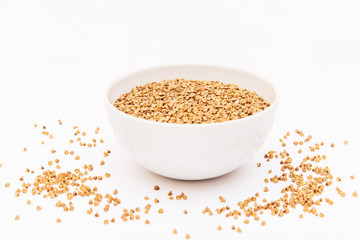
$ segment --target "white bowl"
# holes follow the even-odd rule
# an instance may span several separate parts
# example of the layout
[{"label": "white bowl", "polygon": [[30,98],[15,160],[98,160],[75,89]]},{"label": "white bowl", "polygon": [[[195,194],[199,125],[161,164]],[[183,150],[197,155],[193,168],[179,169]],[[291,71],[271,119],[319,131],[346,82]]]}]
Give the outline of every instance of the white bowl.
[{"label": "white bowl", "polygon": [[[278,95],[273,85],[260,78],[238,70],[220,67],[197,65],[179,65],[154,68],[142,71],[123,77],[111,85],[106,92],[106,107],[112,128],[123,149],[129,154],[131,158],[150,171],[166,177],[187,180],[196,180],[212,178],[226,174],[238,168],[246,161],[252,159],[256,152],[260,149],[272,126],[278,102]],[[150,82],[157,82],[170,79],[183,78],[187,80],[209,80],[235,84],[240,87],[256,92],[271,104],[267,109],[254,115],[241,119],[217,123],[203,124],[177,124],[156,122],[135,117],[118,110],[113,105],[117,98],[122,94],[127,92],[136,86],[143,85]]]}]

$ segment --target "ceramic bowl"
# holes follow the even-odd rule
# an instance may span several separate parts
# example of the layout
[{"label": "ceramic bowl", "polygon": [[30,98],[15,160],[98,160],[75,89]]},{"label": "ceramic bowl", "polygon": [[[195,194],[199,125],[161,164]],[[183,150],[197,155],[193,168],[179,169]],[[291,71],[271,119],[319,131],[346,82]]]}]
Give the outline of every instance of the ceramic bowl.
[{"label": "ceramic bowl", "polygon": [[[278,94],[274,86],[266,80],[239,70],[213,66],[193,65],[176,65],[149,69],[137,72],[119,79],[109,86],[105,95],[106,107],[111,126],[122,148],[129,154],[130,158],[137,162],[150,171],[166,177],[185,180],[197,180],[217,177],[228,173],[238,168],[247,161],[252,159],[264,142],[272,127],[278,103]],[[129,91],[136,86],[143,85],[150,82],[157,82],[170,79],[183,78],[187,80],[199,80],[220,81],[224,83],[232,83],[242,88],[254,91],[272,104],[263,111],[248,117],[241,119],[217,123],[203,124],[182,124],[164,123],[138,118],[125,113],[115,108],[113,104],[120,95]]]}]

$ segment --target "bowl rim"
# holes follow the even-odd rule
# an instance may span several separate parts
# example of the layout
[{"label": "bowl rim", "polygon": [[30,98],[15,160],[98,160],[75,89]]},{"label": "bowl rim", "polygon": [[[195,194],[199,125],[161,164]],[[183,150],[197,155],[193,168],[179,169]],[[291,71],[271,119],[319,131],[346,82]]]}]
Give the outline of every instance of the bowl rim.
[{"label": "bowl rim", "polygon": [[[165,65],[154,67],[147,68],[132,72],[124,75],[109,83],[105,89],[105,93],[103,94],[106,106],[117,114],[124,117],[136,122],[153,125],[161,127],[177,127],[196,128],[202,128],[224,126],[233,124],[237,124],[241,122],[250,121],[256,118],[258,118],[270,111],[276,108],[279,101],[279,94],[278,87],[273,83],[257,75],[238,69],[229,67],[225,67],[216,65],[196,64],[181,64],[177,65]],[[273,90],[275,94],[275,98],[273,102],[269,107],[262,111],[250,116],[243,118],[221,122],[198,124],[190,124],[174,123],[160,122],[141,118],[133,116],[118,109],[111,103],[108,96],[112,88],[119,82],[123,79],[139,73],[148,71],[153,70],[166,68],[170,68],[173,67],[202,67],[223,69],[224,70],[237,71],[259,79],[268,84]]]}]

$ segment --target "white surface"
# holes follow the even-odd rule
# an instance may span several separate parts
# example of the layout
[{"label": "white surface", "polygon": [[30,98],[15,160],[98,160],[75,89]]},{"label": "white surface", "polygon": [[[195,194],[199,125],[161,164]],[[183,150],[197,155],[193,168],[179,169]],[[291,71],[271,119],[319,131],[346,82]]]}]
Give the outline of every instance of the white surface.
[{"label": "white surface", "polygon": [[[241,71],[232,69],[201,65],[176,65],[149,69],[135,73],[120,79],[110,86],[106,93],[106,107],[111,125],[120,144],[132,160],[136,161],[149,170],[166,177],[182,180],[202,180],[221,176],[235,170],[253,157],[261,147],[272,128],[279,98],[274,87],[268,82],[260,78]],[[170,80],[176,78],[193,79],[213,81],[222,81],[226,83],[231,83],[257,93],[272,104],[263,111],[250,117],[243,119],[221,123],[205,124],[166,124],[133,117],[120,111],[114,107],[114,102],[123,94],[138,86],[162,80]]]},{"label": "white surface", "polygon": [[[359,145],[360,52],[359,1],[240,1],[196,1],[127,1],[2,1],[0,3],[0,82],[1,133],[0,180],[0,239],[29,237],[48,238],[49,234],[59,239],[65,235],[70,238],[85,237],[89,239],[110,238],[117,239],[121,236],[128,239],[154,238],[161,239],[184,239],[186,232],[190,233],[192,239],[289,239],[316,239],[320,237],[330,239],[358,239],[360,234],[359,225],[360,199],[351,197],[352,190],[360,191],[360,163],[357,150]],[[261,228],[258,223],[242,226],[243,232],[240,236],[228,229],[233,222],[221,216],[208,217],[200,214],[205,206],[219,207],[218,194],[224,196],[232,207],[238,201],[263,188],[263,180],[269,166],[274,169],[277,165],[274,161],[258,169],[251,161],[236,171],[223,177],[207,181],[185,182],[166,179],[150,173],[127,159],[118,148],[107,120],[102,98],[104,88],[107,84],[125,74],[148,67],[173,64],[190,64],[194,63],[226,66],[246,70],[278,84],[281,94],[279,109],[273,130],[259,154],[259,160],[265,151],[278,147],[278,139],[288,130],[300,129],[327,143],[335,142],[336,148],[325,151],[334,175],[342,175],[344,180],[340,185],[347,194],[346,199],[340,199],[332,188],[327,192],[336,204],[320,206],[327,217],[322,219],[306,215],[304,221],[298,218],[298,212],[282,218],[266,216],[267,226]],[[65,214],[54,207],[54,203],[38,197],[30,207],[25,204],[27,198],[13,198],[19,176],[23,176],[25,167],[36,167],[47,162],[50,156],[40,145],[41,137],[38,129],[33,129],[33,123],[45,124],[56,133],[54,145],[61,150],[62,140],[69,131],[62,130],[55,123],[60,118],[64,121],[64,130],[76,125],[91,132],[99,124],[106,145],[87,154],[89,161],[97,162],[105,148],[113,150],[105,169],[113,174],[111,180],[105,180],[102,186],[106,192],[118,187],[123,207],[144,206],[143,196],[159,197],[165,212],[162,216],[152,213],[150,226],[137,221],[104,226],[102,220],[87,216],[81,201],[74,202],[78,208],[74,213]],[[166,193],[170,189],[177,193],[184,191],[189,197],[188,201],[167,202]],[[2,187],[7,180],[13,183],[9,190]],[[161,187],[160,193],[151,190],[156,183]],[[35,202],[44,208],[41,212],[35,211]],[[62,225],[54,223],[57,216],[63,219]],[[16,214],[20,214],[21,220],[17,222],[12,221]],[[171,232],[175,226],[180,233],[175,236]],[[216,227],[221,223],[224,230],[217,232]],[[30,149],[25,154],[21,151],[25,145]],[[347,177],[355,173],[356,179],[352,181]],[[185,207],[189,212],[188,216],[181,214]],[[350,141],[347,147],[342,144],[346,138]],[[121,207],[112,212],[120,215]],[[51,146],[45,145],[47,151]]]}]

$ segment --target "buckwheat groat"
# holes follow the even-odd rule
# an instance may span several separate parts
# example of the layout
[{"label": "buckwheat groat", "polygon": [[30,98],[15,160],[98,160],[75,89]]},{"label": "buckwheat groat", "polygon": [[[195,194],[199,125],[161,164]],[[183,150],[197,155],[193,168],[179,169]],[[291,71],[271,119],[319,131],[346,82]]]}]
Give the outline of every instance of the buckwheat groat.
[{"label": "buckwheat groat", "polygon": [[267,108],[270,104],[265,100],[254,92],[240,88],[234,84],[225,84],[220,82],[193,80],[176,79],[159,82],[155,82],[133,88],[131,91],[124,94],[119,97],[114,104],[116,108],[124,112],[137,117],[160,122],[172,123],[193,124],[211,123],[228,121],[243,118],[257,113]]}]

